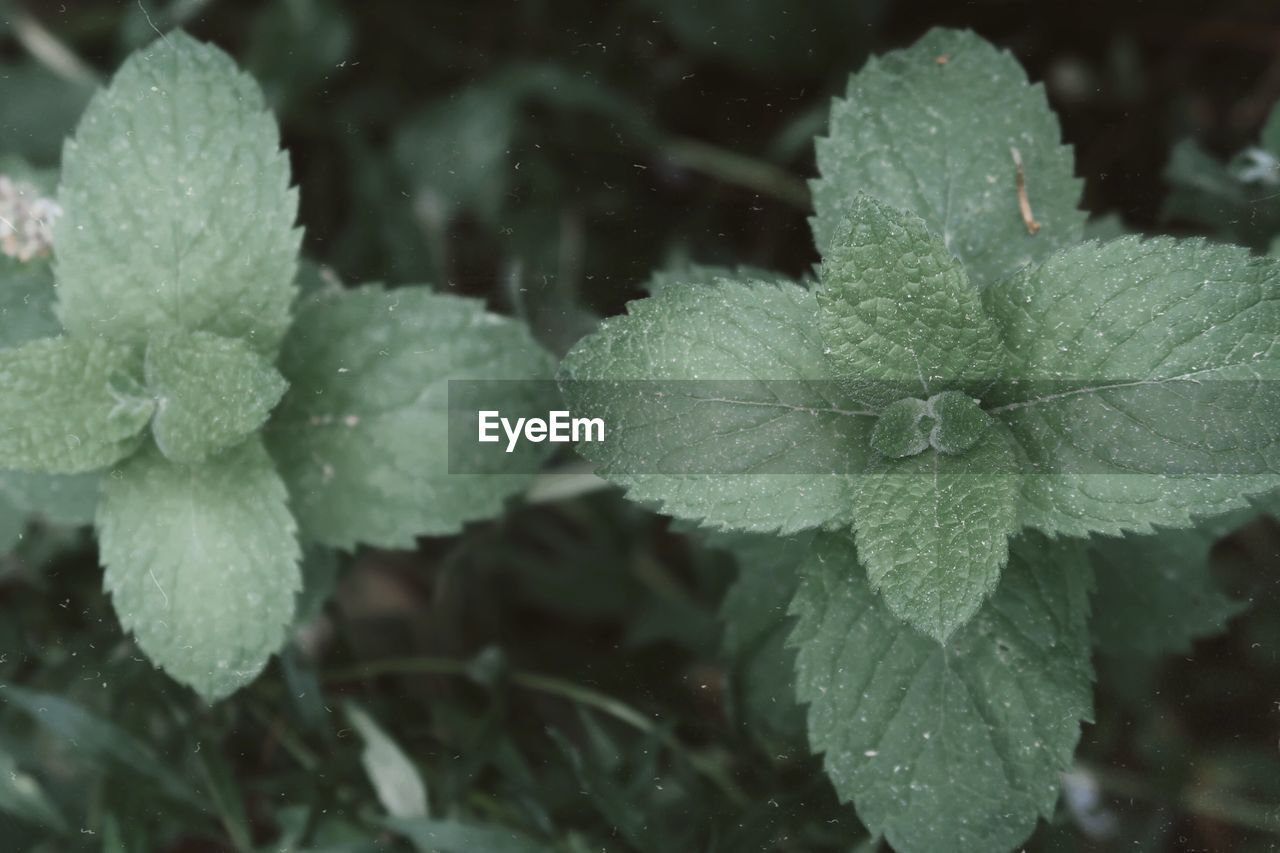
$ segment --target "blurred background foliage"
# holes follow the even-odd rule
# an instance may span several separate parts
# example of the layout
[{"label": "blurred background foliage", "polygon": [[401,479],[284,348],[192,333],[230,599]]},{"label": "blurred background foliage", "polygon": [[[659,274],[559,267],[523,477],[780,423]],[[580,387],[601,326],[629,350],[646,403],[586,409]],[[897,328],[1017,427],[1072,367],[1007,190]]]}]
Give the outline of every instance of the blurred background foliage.
[{"label": "blurred background foliage", "polygon": [[[1265,251],[1280,232],[1280,119],[1266,120],[1280,93],[1280,12],[1270,0],[1076,3],[732,0],[143,0],[0,0],[0,151],[56,169],[62,143],[93,89],[127,53],[173,25],[223,46],[260,80],[279,117],[301,191],[306,254],[342,281],[431,282],[524,318],[557,351],[652,286],[678,286],[688,264],[746,265],[799,277],[817,260],[806,224],[812,136],[822,130],[829,99],[870,52],[908,44],[933,25],[968,26],[1018,55],[1058,109],[1102,237],[1128,230],[1210,235]],[[796,543],[686,531],[572,477],[550,478],[504,518],[405,553],[310,554],[294,643],[253,686],[211,709],[154,671],[121,632],[105,598],[90,537],[60,517],[2,533],[17,545],[0,563],[0,845],[5,850],[835,851],[876,849],[804,747],[803,714],[790,699],[791,654],[784,645]],[[1097,543],[1098,706],[1056,817],[1028,843],[1031,850],[1276,850],[1280,827],[1280,525],[1252,513],[1160,545],[1141,539]],[[1134,612],[1166,620],[1141,633]],[[0,501],[22,484],[2,479]]]}]

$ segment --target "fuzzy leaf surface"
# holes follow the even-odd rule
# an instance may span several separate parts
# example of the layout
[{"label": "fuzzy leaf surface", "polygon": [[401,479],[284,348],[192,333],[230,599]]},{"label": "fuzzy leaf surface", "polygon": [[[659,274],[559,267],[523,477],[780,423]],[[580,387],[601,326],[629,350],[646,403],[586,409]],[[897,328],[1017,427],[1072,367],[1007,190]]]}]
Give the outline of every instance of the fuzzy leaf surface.
[{"label": "fuzzy leaf surface", "polygon": [[[866,465],[874,414],[837,387],[817,329],[818,305],[813,293],[795,284],[721,280],[712,284],[686,288],[664,288],[655,297],[630,303],[628,315],[610,318],[566,356],[560,371],[562,389],[574,415],[601,417],[614,428],[606,441],[579,447],[603,477],[628,488],[632,499],[659,504],[665,513],[747,532],[782,532],[849,523],[849,480]],[[659,396],[668,387],[678,392]]]},{"label": "fuzzy leaf surface", "polygon": [[182,463],[195,463],[244,439],[264,423],[288,385],[276,369],[243,340],[198,332],[157,336],[149,343],[145,363],[146,384],[155,397],[157,408],[152,431],[158,448],[171,460]]},{"label": "fuzzy leaf surface", "polygon": [[[1090,544],[1097,586],[1092,624],[1095,643],[1103,655],[1132,655],[1146,658],[1190,652],[1192,641],[1223,632],[1231,618],[1246,609],[1248,603],[1229,596],[1214,577],[1210,555],[1223,531],[1215,524],[1114,538],[1098,538]],[[1257,515],[1252,509],[1228,514],[1242,524]]]},{"label": "fuzzy leaf surface", "polygon": [[33,340],[56,335],[62,330],[53,309],[55,291],[51,271],[48,262],[36,261],[25,263],[0,255],[0,348],[14,347]]},{"label": "fuzzy leaf surface", "polygon": [[725,594],[719,614],[724,626],[722,646],[730,662],[732,694],[738,703],[738,712],[749,731],[766,743],[789,744],[802,739],[804,722],[801,708],[796,704],[794,690],[795,650],[785,644],[794,622],[787,610],[798,584],[798,569],[810,550],[814,534],[780,537],[764,534],[716,533],[708,535],[707,546],[728,551],[737,560],[738,576]]},{"label": "fuzzy leaf surface", "polygon": [[836,230],[824,256],[817,293],[821,333],[838,376],[858,398],[877,410],[904,397],[929,397],[952,389],[975,394],[1002,376],[1004,361],[999,335],[963,267],[917,215],[895,209],[867,195],[858,194],[849,217]]},{"label": "fuzzy leaf surface", "polygon": [[[1040,84],[1031,85],[1015,57],[967,31],[934,29],[908,48],[873,58],[850,81],[845,97],[833,103],[828,135],[815,143],[820,177],[811,182],[815,213],[811,222],[819,250],[826,255],[858,192],[919,215],[965,267],[974,284],[981,288],[1080,240],[1086,216],[1078,208],[1083,183],[1075,177],[1072,149],[1061,144],[1061,131]],[[1017,150],[1023,162],[1026,191],[1039,230],[1031,234],[1020,213],[1012,148]]]},{"label": "fuzzy leaf surface", "polygon": [[1014,382],[1001,383],[987,400],[989,412],[1009,426],[1036,472],[1024,480],[1023,522],[1049,532],[1067,534],[1149,532],[1153,525],[1186,527],[1194,517],[1214,515],[1245,505],[1245,496],[1280,486],[1280,308],[1280,261],[1250,256],[1244,249],[1194,240],[1126,237],[1106,244],[1087,243],[1058,254],[1039,267],[1009,280],[985,293],[1008,350]]},{"label": "fuzzy leaf surface", "polygon": [[904,459],[877,458],[853,484],[852,499],[858,548],[872,589],[881,594],[892,613],[942,643],[974,615],[996,587],[1008,555],[1008,537],[1017,531],[1017,504],[1020,482],[1017,452],[1006,430],[988,431],[978,445],[959,456],[930,451]]},{"label": "fuzzy leaf surface", "polygon": [[[552,374],[550,359],[519,323],[486,312],[479,302],[433,293],[422,287],[405,287],[390,291],[368,286],[344,292],[319,294],[306,302],[282,351],[280,367],[291,387],[266,430],[267,443],[290,489],[292,504],[306,539],[347,550],[361,542],[386,547],[410,547],[416,536],[455,533],[464,523],[498,513],[505,499],[530,482],[529,466],[450,475],[448,452],[448,380],[548,380]],[[510,382],[509,410],[528,410],[540,405],[544,413],[552,401],[536,398],[546,393],[545,383]],[[525,445],[518,452],[544,456],[553,445]]]},{"label": "fuzzy leaf surface", "polygon": [[199,465],[174,464],[153,447],[135,456],[105,480],[96,523],[105,574],[104,582],[122,626],[155,664],[211,702],[223,698],[254,679],[284,642],[301,583],[296,525],[288,510],[286,489],[260,442],[255,439]]},{"label": "fuzzy leaf surface", "polygon": [[133,348],[98,338],[85,341],[64,337],[39,339],[14,349],[0,350],[0,467],[52,473],[80,473],[110,465],[134,451],[154,408],[154,402],[140,394],[135,381],[141,366]]},{"label": "fuzzy leaf surface", "polygon": [[[98,487],[98,476],[85,474],[66,476],[24,471],[0,471],[0,527],[6,535],[0,535],[0,552],[16,543],[28,517],[34,514],[56,524],[88,524],[92,522]],[[55,336],[62,330],[54,311],[55,292],[51,270],[47,261],[22,263],[0,255],[0,350],[15,348],[31,341]]]},{"label": "fuzzy leaf surface", "polygon": [[153,331],[200,330],[246,339],[259,352],[272,353],[288,328],[300,236],[295,227],[297,192],[289,188],[290,168],[280,148],[278,131],[257,84],[220,50],[175,31],[134,53],[89,104],[74,136],[65,146],[59,200],[66,211],[54,233],[60,316],[69,333],[143,343]]},{"label": "fuzzy leaf surface", "polygon": [[1092,714],[1087,565],[1077,543],[1030,537],[1016,541],[999,589],[972,621],[942,646],[895,618],[865,582],[852,541],[845,535],[829,534],[820,539],[803,569],[792,612],[800,619],[790,642],[798,648],[797,687],[800,699],[808,704],[809,744],[823,754],[826,770],[840,798],[853,801],[865,826],[904,853],[978,853],[1012,849],[1030,834],[1039,816],[1051,814],[1057,800],[1060,774],[1071,762],[1081,723]]}]

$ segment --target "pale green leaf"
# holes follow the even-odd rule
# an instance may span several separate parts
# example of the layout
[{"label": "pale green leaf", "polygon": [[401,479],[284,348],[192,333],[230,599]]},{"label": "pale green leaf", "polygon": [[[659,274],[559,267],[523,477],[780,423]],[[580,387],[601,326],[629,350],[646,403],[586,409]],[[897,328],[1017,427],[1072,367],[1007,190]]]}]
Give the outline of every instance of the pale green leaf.
[{"label": "pale green leaf", "polygon": [[14,349],[0,350],[0,467],[68,474],[105,467],[127,456],[139,445],[139,435],[152,415],[154,402],[138,394],[136,378],[140,373],[140,360],[132,347],[97,338],[85,341],[63,337],[39,339]]},{"label": "pale green leaf", "polygon": [[55,291],[51,271],[46,261],[20,262],[0,254],[0,348],[15,347],[33,340],[57,335],[61,328],[53,309]]},{"label": "pale green leaf", "polygon": [[1022,522],[1048,531],[1076,535],[1150,530],[1152,525],[1187,526],[1193,516],[1207,516],[1245,505],[1244,496],[1280,486],[1280,261],[1250,257],[1244,249],[1198,241],[1131,237],[1104,244],[1084,243],[986,292],[987,302],[1001,329],[1016,382],[1002,383],[987,396],[988,411],[1009,426],[1037,472],[1024,481]]},{"label": "pale green leaf", "polygon": [[511,162],[511,150],[518,114],[516,100],[499,87],[476,85],[430,107],[403,123],[394,141],[395,157],[414,192],[416,211],[436,227],[441,227],[460,210],[471,212],[485,222],[495,222],[505,200],[509,185],[517,174]]},{"label": "pale green leaf", "polygon": [[817,330],[818,306],[813,293],[797,285],[720,280],[713,284],[687,288],[666,288],[652,298],[630,303],[628,315],[611,318],[567,355],[561,367],[561,386],[574,415],[600,417],[612,428],[603,443],[583,444],[579,449],[606,479],[628,487],[632,499],[658,503],[666,513],[744,531],[789,533],[813,527],[849,524],[848,482],[865,466],[874,416],[835,384]]},{"label": "pale green leaf", "polygon": [[[88,524],[92,519],[97,490],[97,478],[88,476],[63,476],[29,472],[0,471],[0,524],[4,535],[0,535],[0,551],[8,550],[22,529],[28,515],[36,513],[55,523]],[[57,335],[61,327],[54,313],[54,283],[47,261],[22,263],[0,255],[0,349],[16,347],[28,342]],[[12,173],[7,163],[3,171]]]},{"label": "pale green leaf", "polygon": [[[985,433],[978,444],[960,456],[931,450],[905,459],[876,459],[854,483],[852,499],[858,549],[872,589],[881,594],[891,613],[942,643],[971,618],[995,588],[1008,556],[1008,537],[1018,530],[1017,507],[1020,478],[1017,452],[1006,429],[994,428]],[[849,572],[859,571],[851,563]]]},{"label": "pale green leaf", "polygon": [[[1135,655],[1147,658],[1190,651],[1193,640],[1222,633],[1230,619],[1247,608],[1247,603],[1228,596],[1214,576],[1209,554],[1222,532],[1217,523],[1181,530],[1165,530],[1154,534],[1095,539],[1090,546],[1097,586],[1092,624],[1095,643],[1102,655]],[[1240,524],[1257,514],[1251,510],[1229,514]]]},{"label": "pale green leaf", "polygon": [[[1271,108],[1260,132],[1259,143],[1262,148],[1276,158],[1280,158],[1280,102],[1276,102]],[[1272,174],[1272,183],[1280,179],[1280,174]]]},{"label": "pale green leaf", "polygon": [[285,488],[260,442],[253,440],[199,465],[185,466],[168,461],[153,447],[139,454],[106,478],[97,520],[101,556],[106,569],[104,583],[122,625],[154,663],[209,701],[223,698],[254,679],[282,644],[293,616],[295,597],[301,585],[296,527],[287,507]]},{"label": "pale green leaf", "polygon": [[302,587],[297,599],[295,609],[295,625],[301,629],[320,618],[328,601],[336,589],[342,564],[338,553],[331,548],[312,544],[304,547],[300,568],[302,579]]},{"label": "pale green leaf", "polygon": [[242,340],[199,331],[155,336],[146,351],[145,373],[148,390],[156,399],[156,411],[152,427],[157,446],[172,461],[192,464],[239,442],[262,425],[288,385],[272,365]]},{"label": "pale green leaf", "polygon": [[[26,524],[26,508],[18,504],[0,488],[0,554],[7,554],[16,547],[21,540]],[[4,481],[0,479],[0,486]]]},{"label": "pale green leaf", "polygon": [[[1059,125],[1040,84],[1030,85],[1017,60],[970,32],[934,29],[909,48],[871,59],[850,81],[846,96],[833,104],[828,136],[815,143],[820,177],[812,182],[815,212],[812,224],[818,247],[825,255],[859,191],[918,215],[964,265],[974,283],[982,288],[1062,247],[1079,241],[1086,215],[1077,209],[1082,183],[1075,176],[1071,149],[1062,145]],[[1031,235],[1019,209],[1014,148],[1023,162],[1026,192],[1039,230]]]},{"label": "pale green leaf", "polygon": [[[463,523],[498,513],[507,497],[530,483],[533,465],[555,446],[526,444],[514,454],[482,457],[473,468],[457,457],[457,470],[477,473],[450,473],[448,380],[543,380],[551,378],[550,359],[519,323],[485,312],[481,303],[410,287],[387,291],[372,286],[316,296],[300,309],[296,326],[285,343],[279,364],[291,387],[266,430],[266,439],[285,479],[305,538],[348,550],[360,542],[387,547],[410,547],[417,536],[455,533]],[[513,412],[548,411],[547,382],[509,382],[502,387]]]},{"label": "pale green leaf", "polygon": [[17,471],[0,471],[0,553],[5,553],[15,547],[20,540],[29,520],[34,517],[53,524],[78,526],[92,523],[100,481],[100,474],[55,475]]},{"label": "pale green leaf", "polygon": [[67,751],[83,760],[122,767],[160,789],[173,799],[189,804],[201,804],[200,797],[190,786],[185,777],[154,752],[150,745],[107,718],[102,717],[59,695],[33,690],[14,684],[0,683],[0,699],[6,706],[21,712],[64,744]]},{"label": "pale green leaf", "polygon": [[719,614],[724,626],[723,647],[731,665],[729,686],[739,714],[750,732],[767,743],[780,738],[785,743],[798,740],[803,731],[803,714],[794,697],[795,650],[785,644],[793,624],[787,610],[798,583],[797,571],[812,546],[812,533],[787,538],[764,534],[715,533],[708,537],[707,546],[731,552],[738,564],[738,577],[725,594]]},{"label": "pale green leaf", "polygon": [[549,853],[554,849],[517,830],[494,824],[473,823],[457,820],[422,818],[410,819],[388,818],[382,822],[388,829],[407,838],[420,853],[472,853],[479,850],[488,853]]},{"label": "pale green leaf", "polygon": [[965,270],[918,216],[898,210],[860,193],[851,203],[848,218],[835,228],[823,258],[817,294],[821,332],[834,372],[866,405],[878,410],[903,397],[927,397],[950,389],[975,394],[999,378],[1003,371],[1003,354],[998,334]]},{"label": "pale green leaf", "polygon": [[426,817],[428,813],[428,798],[426,786],[418,770],[397,744],[368,713],[352,702],[346,706],[346,715],[364,742],[361,761],[382,806],[391,817],[404,819]]},{"label": "pale green leaf", "polygon": [[10,817],[33,822],[39,825],[62,832],[68,828],[67,823],[54,802],[39,781],[20,766],[17,760],[0,745],[0,809]]},{"label": "pale green leaf", "polygon": [[133,54],[87,108],[75,136],[65,147],[59,200],[66,212],[54,231],[60,315],[69,333],[142,343],[156,331],[197,330],[246,339],[258,352],[272,353],[288,327],[300,237],[294,226],[298,194],[289,188],[290,164],[279,148],[279,134],[256,83],[217,48],[197,42],[181,32],[172,32]]},{"label": "pale green leaf", "polygon": [[1280,206],[1276,190],[1280,183],[1280,110],[1274,106],[1262,130],[1258,144],[1246,147],[1236,153],[1229,162],[1222,162],[1194,139],[1181,140],[1172,150],[1163,175],[1170,188],[1162,210],[1163,217],[1170,220],[1193,223],[1207,228],[1226,241],[1243,244],[1262,251],[1280,231]]},{"label": "pale green leaf", "polygon": [[780,286],[793,283],[789,277],[778,273],[751,266],[741,266],[734,268],[695,264],[686,264],[673,266],[653,272],[640,288],[651,296],[656,296],[664,290],[670,288],[696,287],[714,284],[722,279],[742,281],[750,280],[776,283]]},{"label": "pale green leaf", "polygon": [[1082,722],[1091,714],[1090,646],[1087,626],[1088,572],[1078,544],[1068,540],[1055,543],[1034,536],[1016,541],[999,589],[971,622],[942,646],[896,619],[871,591],[856,565],[858,557],[848,536],[826,535],[816,545],[791,610],[800,618],[791,642],[798,648],[798,696],[807,703],[811,748],[824,754],[824,764],[838,795],[853,801],[864,824],[902,853],[983,853],[1012,849],[1030,834],[1038,817],[1050,815],[1057,800],[1060,774],[1070,765]]},{"label": "pale green leaf", "polygon": [[48,522],[66,525],[87,525],[93,521],[102,474],[96,472],[71,475],[53,475],[16,471],[0,472],[0,494],[23,508],[26,513],[36,515]]}]

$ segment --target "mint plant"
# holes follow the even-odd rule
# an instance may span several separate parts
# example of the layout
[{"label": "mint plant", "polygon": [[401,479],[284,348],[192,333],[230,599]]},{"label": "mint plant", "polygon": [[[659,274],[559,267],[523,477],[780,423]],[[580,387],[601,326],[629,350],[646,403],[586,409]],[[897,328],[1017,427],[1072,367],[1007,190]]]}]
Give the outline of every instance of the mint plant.
[{"label": "mint plant", "polygon": [[934,30],[911,47],[870,61],[832,107],[829,134],[818,141],[812,229],[822,258],[815,285],[726,277],[663,285],[575,347],[560,368],[561,385],[576,414],[604,417],[616,439],[580,447],[602,475],[671,515],[736,533],[802,535],[792,613],[796,693],[808,707],[808,738],[841,797],[853,801],[866,827],[903,851],[1014,849],[1056,805],[1059,784],[1091,708],[1089,590],[1116,541],[1250,509],[1250,500],[1279,488],[1280,263],[1231,246],[1162,237],[1084,241],[1079,179],[1041,87],[1030,84],[1015,60],[968,32]]},{"label": "mint plant", "polygon": [[56,202],[62,214],[52,226],[52,279],[37,232],[0,235],[9,265],[29,264],[22,328],[6,328],[0,358],[0,468],[49,475],[104,475],[94,515],[108,590],[121,624],[153,662],[209,700],[222,698],[253,679],[286,640],[303,580],[298,566],[304,543],[352,549],[360,542],[397,548],[419,535],[455,532],[467,521],[491,515],[529,479],[527,464],[505,476],[450,478],[446,458],[447,378],[536,378],[550,375],[550,360],[521,325],[486,312],[481,304],[415,287],[311,287],[300,297],[298,201],[276,125],[257,85],[220,51],[175,31],[134,54],[90,104],[64,151]]},{"label": "mint plant", "polygon": [[1280,250],[1280,138],[1280,108],[1273,107],[1262,128],[1256,143],[1240,150],[1226,163],[1221,162],[1194,140],[1183,140],[1174,147],[1165,169],[1165,178],[1172,187],[1163,207],[1163,215],[1167,220],[1193,223],[1208,228],[1215,236],[1275,254]]}]

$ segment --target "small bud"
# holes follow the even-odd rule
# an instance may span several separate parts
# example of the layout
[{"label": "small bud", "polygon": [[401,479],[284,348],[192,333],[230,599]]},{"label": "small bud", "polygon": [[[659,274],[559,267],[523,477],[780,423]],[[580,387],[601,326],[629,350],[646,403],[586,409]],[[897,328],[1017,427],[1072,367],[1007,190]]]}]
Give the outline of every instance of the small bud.
[{"label": "small bud", "polygon": [[62,213],[62,209],[53,199],[42,197],[35,185],[22,181],[16,181],[5,175],[0,175],[0,252],[19,261],[26,262],[49,254],[52,247],[53,225]]}]

